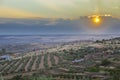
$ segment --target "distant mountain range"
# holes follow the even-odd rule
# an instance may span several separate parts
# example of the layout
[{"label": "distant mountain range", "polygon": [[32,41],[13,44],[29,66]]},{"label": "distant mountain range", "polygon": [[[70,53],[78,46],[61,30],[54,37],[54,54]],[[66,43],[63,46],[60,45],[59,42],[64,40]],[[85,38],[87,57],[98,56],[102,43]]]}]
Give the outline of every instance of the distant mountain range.
[{"label": "distant mountain range", "polygon": [[51,34],[53,35],[49,34],[50,35],[45,34],[47,35],[0,35],[0,51],[1,49],[5,49],[9,52],[22,52],[33,51],[35,49],[39,49],[41,50],[56,46],[57,45],[72,43],[76,42],[87,41],[93,41],[105,39],[109,39],[108,40],[112,38],[117,39],[118,39],[119,36],[120,38],[120,35],[118,34],[98,34],[100,35],[96,34],[83,34],[79,35],[81,34],[77,35],[79,34],[69,35],[71,34],[67,35],[61,34],[62,35],[58,34],[60,35]]},{"label": "distant mountain range", "polygon": [[73,41],[86,40],[95,40],[108,39],[118,37],[120,37],[120,35],[118,34],[98,34],[100,35],[96,34],[73,34],[75,35],[71,34],[68,35],[66,34],[67,35],[61,34],[62,35],[58,34],[60,35],[54,34],[47,34],[45,35],[0,35],[0,44],[13,44],[26,43],[24,44],[29,43],[56,43],[69,42]]}]

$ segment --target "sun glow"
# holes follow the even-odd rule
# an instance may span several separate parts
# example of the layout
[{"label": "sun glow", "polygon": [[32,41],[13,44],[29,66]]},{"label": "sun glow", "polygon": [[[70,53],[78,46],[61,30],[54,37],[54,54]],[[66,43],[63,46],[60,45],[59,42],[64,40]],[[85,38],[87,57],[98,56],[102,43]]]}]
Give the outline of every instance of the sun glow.
[{"label": "sun glow", "polygon": [[101,20],[99,16],[97,16],[93,18],[93,22],[96,23],[100,23]]}]

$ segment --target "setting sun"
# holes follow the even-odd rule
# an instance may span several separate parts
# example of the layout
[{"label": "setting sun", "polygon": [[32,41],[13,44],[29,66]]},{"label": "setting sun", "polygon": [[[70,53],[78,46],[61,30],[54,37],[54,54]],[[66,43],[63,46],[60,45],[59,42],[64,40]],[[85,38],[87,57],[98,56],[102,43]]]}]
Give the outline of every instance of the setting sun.
[{"label": "setting sun", "polygon": [[100,19],[99,16],[97,16],[93,18],[94,23],[100,23]]}]

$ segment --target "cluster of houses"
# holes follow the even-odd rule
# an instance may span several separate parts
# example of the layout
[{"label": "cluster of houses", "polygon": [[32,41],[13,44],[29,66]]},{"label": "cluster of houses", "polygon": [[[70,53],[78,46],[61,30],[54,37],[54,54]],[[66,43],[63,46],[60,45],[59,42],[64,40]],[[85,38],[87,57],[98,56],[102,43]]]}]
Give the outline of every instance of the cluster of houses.
[{"label": "cluster of houses", "polygon": [[6,54],[4,55],[0,55],[0,61],[7,60],[11,60],[17,56],[14,54]]},{"label": "cluster of houses", "polygon": [[11,60],[11,56],[9,55],[1,55],[0,58],[0,60]]}]

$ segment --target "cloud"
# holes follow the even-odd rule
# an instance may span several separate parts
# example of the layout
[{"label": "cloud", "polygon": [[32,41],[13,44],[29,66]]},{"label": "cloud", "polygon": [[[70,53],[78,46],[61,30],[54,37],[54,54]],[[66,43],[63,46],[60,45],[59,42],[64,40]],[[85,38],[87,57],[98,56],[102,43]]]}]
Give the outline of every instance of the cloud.
[{"label": "cloud", "polygon": [[44,25],[51,26],[49,25],[53,26],[51,25],[56,25],[60,22],[54,21],[52,21],[47,23]]},{"label": "cloud", "polygon": [[49,0],[51,1],[45,0],[34,0],[37,2],[41,4],[47,8],[54,11],[59,12],[66,12],[66,9],[64,8],[71,8],[69,7],[75,8],[76,6],[75,2],[77,1],[75,0],[63,0],[65,1],[57,0]]},{"label": "cloud", "polygon": [[4,7],[0,7],[0,17],[2,17],[6,18],[4,17],[9,18],[27,18],[40,17],[44,17],[39,15],[38,15],[30,13],[31,12],[27,12],[25,11],[12,8]]},{"label": "cloud", "polygon": [[39,17],[43,16],[47,18],[76,18],[80,16],[85,16],[95,14],[104,14],[108,13],[112,15],[115,15],[120,16],[119,14],[120,12],[119,8],[120,6],[119,7],[120,0],[0,0],[0,6],[4,6],[6,7],[1,7],[0,10],[0,17],[11,17],[9,16],[14,17],[18,16],[21,17],[31,17],[38,16],[36,17],[41,16]]}]

